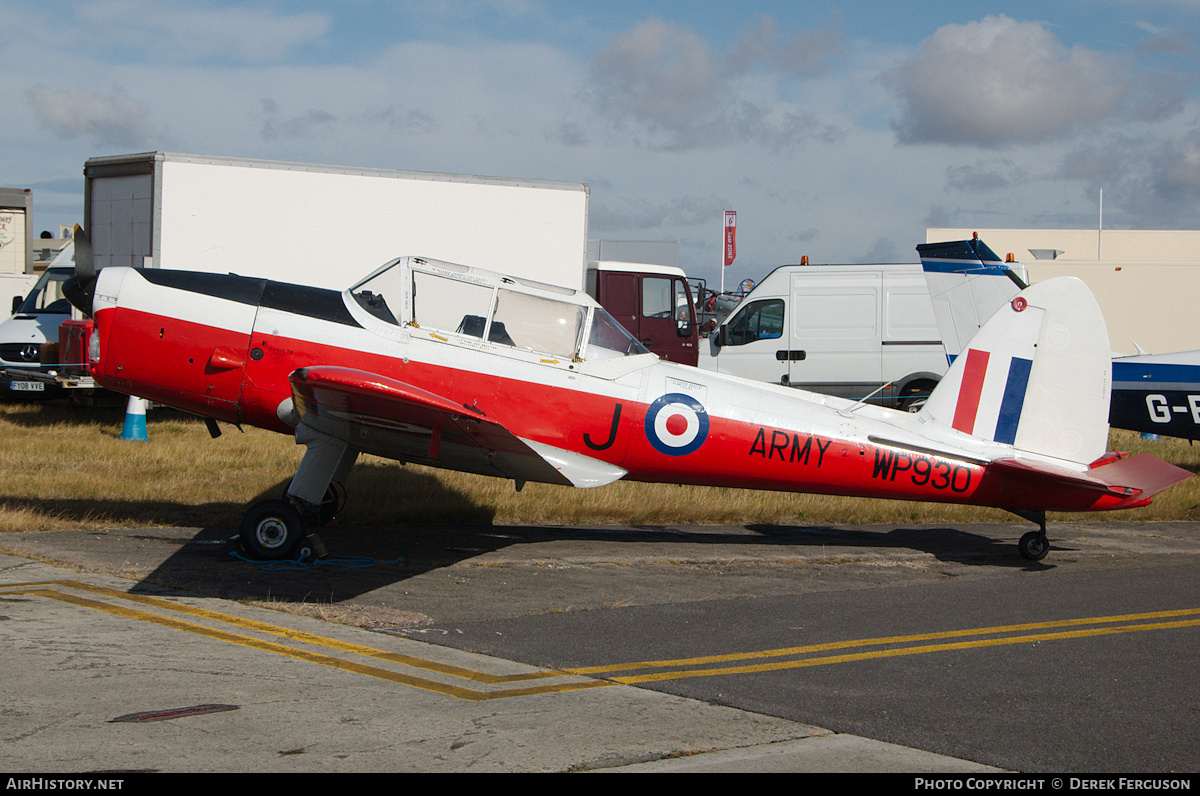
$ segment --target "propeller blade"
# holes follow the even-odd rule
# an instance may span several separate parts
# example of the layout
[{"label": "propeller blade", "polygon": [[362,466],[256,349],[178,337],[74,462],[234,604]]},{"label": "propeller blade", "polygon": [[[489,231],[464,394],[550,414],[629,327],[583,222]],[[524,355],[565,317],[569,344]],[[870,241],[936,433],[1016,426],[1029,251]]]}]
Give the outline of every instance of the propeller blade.
[{"label": "propeller blade", "polygon": [[73,237],[74,245],[74,258],[76,274],[82,284],[86,285],[95,279],[96,273],[92,246],[86,233],[81,226],[77,224],[74,229]]},{"label": "propeller blade", "polygon": [[77,224],[73,232],[74,249],[75,275],[66,281],[62,287],[63,294],[71,304],[90,318],[97,274],[95,266],[92,246],[86,232]]}]

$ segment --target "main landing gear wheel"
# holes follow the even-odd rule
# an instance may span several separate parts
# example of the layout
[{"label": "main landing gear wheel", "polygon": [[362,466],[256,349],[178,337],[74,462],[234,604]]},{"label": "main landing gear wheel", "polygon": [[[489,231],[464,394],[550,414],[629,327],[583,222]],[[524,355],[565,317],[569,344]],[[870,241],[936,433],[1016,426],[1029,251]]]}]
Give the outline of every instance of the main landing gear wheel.
[{"label": "main landing gear wheel", "polygon": [[1040,561],[1046,557],[1050,546],[1044,530],[1026,532],[1021,538],[1018,545],[1020,555],[1027,560],[1035,562]]},{"label": "main landing gear wheel", "polygon": [[305,523],[299,511],[284,500],[265,500],[254,505],[244,515],[240,528],[240,539],[246,551],[256,557],[269,560],[291,559],[307,534]]}]

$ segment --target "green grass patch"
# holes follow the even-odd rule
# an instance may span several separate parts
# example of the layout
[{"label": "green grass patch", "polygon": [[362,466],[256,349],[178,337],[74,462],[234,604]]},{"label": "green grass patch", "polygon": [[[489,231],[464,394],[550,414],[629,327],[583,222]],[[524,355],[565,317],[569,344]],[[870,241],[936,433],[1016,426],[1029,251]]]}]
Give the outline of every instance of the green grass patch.
[{"label": "green grass patch", "polygon": [[[156,526],[237,526],[245,507],[258,499],[281,495],[304,453],[290,437],[257,429],[224,426],[221,438],[211,439],[202,420],[166,409],[152,409],[147,416],[149,442],[120,441],[124,411],[75,407],[61,400],[36,403],[0,403],[0,532]],[[350,502],[338,521],[344,525],[389,525],[413,523],[674,525],[678,524],[780,524],[789,525],[957,523],[1019,521],[1007,512],[973,507],[703,487],[622,482],[595,489],[576,489],[531,483],[518,493],[507,480],[425,468],[367,456],[361,458],[346,486]],[[1121,512],[1054,515],[1052,520],[1200,520],[1200,479],[1192,479],[1157,497],[1150,506]],[[1200,448],[1176,439],[1145,440],[1132,432],[1114,431],[1109,444],[1115,450],[1151,453],[1193,472],[1200,472]]]}]

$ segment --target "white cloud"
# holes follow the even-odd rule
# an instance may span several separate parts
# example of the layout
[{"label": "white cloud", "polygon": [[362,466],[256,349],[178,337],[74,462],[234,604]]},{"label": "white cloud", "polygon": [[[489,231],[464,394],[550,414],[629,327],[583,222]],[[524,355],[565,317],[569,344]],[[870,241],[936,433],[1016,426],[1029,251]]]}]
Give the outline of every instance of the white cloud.
[{"label": "white cloud", "polygon": [[1140,79],[1129,59],[1082,47],[1065,48],[1040,22],[1017,22],[1004,16],[987,16],[982,21],[944,26],[922,42],[916,54],[881,78],[901,101],[901,116],[893,126],[903,143],[943,143],[992,147],[1052,140],[1115,118],[1135,114],[1143,118],[1159,118],[1178,109],[1180,100],[1170,85],[1149,86]]},{"label": "white cloud", "polygon": [[[776,87],[779,77],[816,74],[827,69],[826,60],[840,51],[840,39],[830,31],[809,31],[779,43],[771,18],[765,18],[725,55],[712,54],[707,42],[690,30],[652,18],[609,42],[595,55],[588,94],[598,111],[618,128],[633,134],[647,148],[678,151],[748,141],[772,148],[787,147],[809,139],[835,140],[844,134],[843,129],[822,120],[818,114],[783,100]],[[764,66],[777,72],[773,78],[753,80],[751,74]]]},{"label": "white cloud", "polygon": [[1118,208],[1125,226],[1136,228],[1195,228],[1200,201],[1200,131],[1194,128],[1175,135],[1116,135],[1077,147],[1064,156],[1058,178],[1082,183],[1091,192],[1104,191],[1107,217],[1109,207]]},{"label": "white cloud", "polygon": [[978,161],[972,164],[946,167],[947,186],[960,192],[987,193],[1009,189],[1029,181],[1028,171],[1008,158],[997,159]]},{"label": "white cloud", "polygon": [[143,144],[153,133],[146,107],[131,98],[121,86],[115,84],[109,94],[97,93],[81,85],[59,90],[53,90],[40,83],[26,90],[26,97],[38,121],[56,134],[65,138],[83,138],[98,144],[135,147]]},{"label": "white cloud", "polygon": [[102,43],[106,49],[124,50],[132,55],[160,62],[177,63],[228,57],[240,63],[260,64],[278,61],[298,47],[318,40],[329,28],[329,18],[321,13],[277,14],[264,9],[249,7],[216,7],[205,4],[182,6],[145,0],[97,0],[79,5],[76,14],[87,26],[92,37],[88,43]]},{"label": "white cloud", "polygon": [[618,37],[600,51],[595,58],[595,80],[601,108],[618,116],[638,119],[652,128],[684,131],[694,126],[698,117],[709,115],[708,108],[727,92],[727,85],[705,41],[695,34],[672,24],[651,20]]}]

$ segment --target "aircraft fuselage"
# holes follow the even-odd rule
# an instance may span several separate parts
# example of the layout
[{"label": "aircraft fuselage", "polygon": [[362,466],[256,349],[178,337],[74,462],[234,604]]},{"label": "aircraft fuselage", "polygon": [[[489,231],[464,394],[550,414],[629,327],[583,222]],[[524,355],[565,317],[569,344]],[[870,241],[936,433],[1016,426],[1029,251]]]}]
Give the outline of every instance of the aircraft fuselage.
[{"label": "aircraft fuselage", "polygon": [[[500,424],[521,438],[621,467],[634,480],[985,505],[1014,510],[1092,510],[1132,505],[1131,500],[1094,490],[1072,490],[988,468],[989,452],[948,445],[933,449],[912,430],[916,416],[726,376],[657,360],[650,354],[595,360],[550,355],[421,327],[393,325],[371,315],[345,294],[239,277],[107,269],[101,273],[95,313],[101,353],[92,370],[102,385],[217,420],[293,433],[291,374],[306,367],[337,365],[417,386]],[[427,430],[393,417],[384,408],[362,427],[353,445],[365,452],[436,466],[453,460],[454,436],[432,441]],[[455,468],[489,472],[488,466]]]}]

